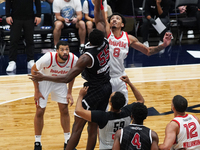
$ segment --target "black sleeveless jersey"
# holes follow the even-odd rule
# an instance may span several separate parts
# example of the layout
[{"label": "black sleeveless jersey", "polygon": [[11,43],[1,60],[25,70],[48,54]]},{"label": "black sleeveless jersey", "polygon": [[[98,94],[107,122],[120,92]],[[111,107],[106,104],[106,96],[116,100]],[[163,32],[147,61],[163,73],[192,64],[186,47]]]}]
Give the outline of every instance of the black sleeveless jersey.
[{"label": "black sleeveless jersey", "polygon": [[121,130],[121,135],[122,139],[120,139],[120,150],[150,150],[151,148],[152,139],[151,134],[151,130],[143,125],[131,124],[130,125],[122,129]]},{"label": "black sleeveless jersey", "polygon": [[91,46],[88,42],[85,46],[85,54],[89,55],[92,59],[92,65],[89,67],[85,68],[83,72],[82,73],[82,77],[89,82],[90,85],[103,84],[109,82],[110,78],[109,73],[109,67],[108,63],[109,59],[109,44],[107,40],[108,39],[104,39],[104,41],[102,45],[100,46]]}]

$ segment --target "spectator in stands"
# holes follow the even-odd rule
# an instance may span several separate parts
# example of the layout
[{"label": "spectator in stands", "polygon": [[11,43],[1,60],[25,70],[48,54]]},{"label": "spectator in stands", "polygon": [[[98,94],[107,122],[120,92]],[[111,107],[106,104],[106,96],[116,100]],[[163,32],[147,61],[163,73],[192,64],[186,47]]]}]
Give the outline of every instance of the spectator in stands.
[{"label": "spectator in stands", "polygon": [[[159,17],[164,25],[167,27],[170,21],[168,16],[169,10],[171,4],[172,3],[168,1],[170,0],[146,0],[145,5],[145,13],[144,11],[145,17],[143,19],[142,30],[143,44],[148,47],[149,47],[148,37],[149,33],[149,28],[151,24],[156,25],[155,19],[153,18],[158,17]],[[160,45],[164,42],[162,40],[166,32],[166,30],[165,30],[161,33],[160,38],[160,40],[158,45]],[[163,50],[161,53],[164,52]]]},{"label": "spectator in stands", "polygon": [[[94,0],[85,0],[83,4],[83,10],[84,16],[86,23],[87,30],[88,34],[89,35],[92,30],[95,26],[94,13]],[[107,0],[103,0],[103,4],[105,13],[105,18],[107,18]]]},{"label": "spectator in stands", "polygon": [[79,0],[54,0],[53,3],[53,11],[55,14],[56,19],[54,24],[55,26],[53,33],[54,37],[54,48],[60,39],[61,34],[61,30],[64,28],[70,28],[68,27],[80,29],[79,30],[78,33],[79,33],[80,43],[80,50],[83,50],[85,42],[86,32],[85,22],[82,19],[82,10],[81,1]]},{"label": "spectator in stands", "polygon": [[37,26],[41,21],[41,1],[39,0],[35,0],[36,11],[36,15],[34,15],[33,4],[33,0],[28,0],[24,1],[18,0],[13,1],[11,0],[6,0],[6,21],[10,26],[11,30],[10,31],[10,42],[9,59],[10,61],[8,67],[6,68],[6,72],[9,73],[13,72],[16,68],[17,51],[18,47],[18,43],[21,36],[21,34],[22,28],[24,33],[26,46],[27,60],[28,61],[27,66],[28,69],[31,69],[34,64],[34,40],[33,42],[34,27],[35,23]]},{"label": "spectator in stands", "polygon": [[197,23],[199,31],[200,31],[200,0],[198,0],[198,5],[196,6],[180,6],[179,8],[179,12],[182,13],[187,13],[185,14],[189,17],[196,17],[197,19]]}]

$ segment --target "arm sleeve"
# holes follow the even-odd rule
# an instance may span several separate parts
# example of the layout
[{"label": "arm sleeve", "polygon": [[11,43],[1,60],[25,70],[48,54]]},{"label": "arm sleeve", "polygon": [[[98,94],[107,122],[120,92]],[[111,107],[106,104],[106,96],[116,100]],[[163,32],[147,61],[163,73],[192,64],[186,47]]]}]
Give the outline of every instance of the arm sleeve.
[{"label": "arm sleeve", "polygon": [[100,129],[103,129],[101,128],[105,127],[105,125],[106,125],[108,121],[108,117],[106,112],[97,110],[92,110],[91,113],[91,121],[97,123],[98,124]]},{"label": "arm sleeve", "polygon": [[58,5],[58,2],[55,0],[53,2],[53,12],[56,13],[60,13],[61,10],[60,9]]},{"label": "arm sleeve", "polygon": [[82,11],[82,7],[81,2],[80,0],[75,0],[75,5],[76,3],[75,10],[76,12],[81,11]]},{"label": "arm sleeve", "polygon": [[40,59],[36,61],[36,67],[38,71],[39,69],[39,71],[45,67],[49,67],[51,63],[51,53],[47,52],[49,53],[44,54]]},{"label": "arm sleeve", "polygon": [[5,14],[6,12],[6,17],[10,17],[11,16],[10,12],[11,8],[11,0],[6,0],[6,10]]},{"label": "arm sleeve", "polygon": [[89,1],[85,0],[83,4],[83,13],[85,14],[89,14],[88,2]]},{"label": "arm sleeve", "polygon": [[132,106],[136,103],[134,102],[130,104],[123,107],[122,109],[126,111],[127,112],[129,116],[131,116]]},{"label": "arm sleeve", "polygon": [[36,10],[36,17],[40,17],[41,19],[41,0],[35,0]]}]

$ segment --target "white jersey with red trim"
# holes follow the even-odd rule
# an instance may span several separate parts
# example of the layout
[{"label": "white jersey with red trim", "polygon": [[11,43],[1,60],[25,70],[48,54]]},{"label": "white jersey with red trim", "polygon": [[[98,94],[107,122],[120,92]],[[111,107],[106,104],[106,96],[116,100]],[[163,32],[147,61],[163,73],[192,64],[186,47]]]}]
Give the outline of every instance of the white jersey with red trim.
[{"label": "white jersey with red trim", "polygon": [[67,74],[67,73],[76,63],[78,59],[78,57],[72,53],[70,51],[68,58],[65,63],[59,63],[57,59],[57,52],[49,52],[44,55],[37,61],[36,62],[36,68],[42,73],[46,75],[53,76],[57,76]]},{"label": "white jersey with red trim", "polygon": [[198,121],[193,115],[187,114],[184,116],[179,116],[175,117],[172,121],[176,121],[174,122],[178,123],[180,130],[174,145],[172,146],[171,150],[177,150],[181,148],[186,148],[188,150],[200,150],[200,125]]},{"label": "white jersey with red trim", "polygon": [[109,60],[110,66],[110,74],[111,78],[118,77],[123,75],[125,69],[124,66],[124,60],[127,56],[129,49],[130,42],[128,36],[127,32],[122,31],[120,37],[115,37],[115,35],[111,31],[109,35],[108,34],[109,48],[110,62]]}]

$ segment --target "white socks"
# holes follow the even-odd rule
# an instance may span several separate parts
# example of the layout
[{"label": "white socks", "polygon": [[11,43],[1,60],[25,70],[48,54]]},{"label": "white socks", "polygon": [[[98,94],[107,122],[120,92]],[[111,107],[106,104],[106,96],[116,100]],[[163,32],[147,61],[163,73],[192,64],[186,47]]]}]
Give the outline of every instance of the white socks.
[{"label": "white socks", "polygon": [[70,132],[66,133],[64,133],[65,141],[66,145],[70,137]]},{"label": "white socks", "polygon": [[80,47],[84,47],[84,44],[80,44]]},{"label": "white socks", "polygon": [[[65,143],[67,144],[68,141],[70,137],[70,132],[66,133],[64,133]],[[41,144],[41,135],[35,135],[35,142],[40,142]]]},{"label": "white socks", "polygon": [[35,142],[40,142],[41,144],[41,135],[35,135]]}]

